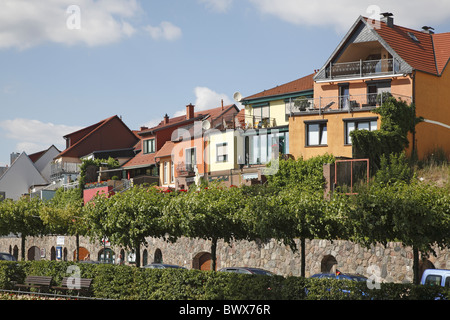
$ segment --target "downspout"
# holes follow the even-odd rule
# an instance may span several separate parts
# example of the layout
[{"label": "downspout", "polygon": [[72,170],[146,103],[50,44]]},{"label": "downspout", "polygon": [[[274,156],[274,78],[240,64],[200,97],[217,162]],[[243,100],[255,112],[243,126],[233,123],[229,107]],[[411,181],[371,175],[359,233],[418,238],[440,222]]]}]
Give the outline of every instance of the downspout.
[{"label": "downspout", "polygon": [[416,104],[415,106],[416,98],[416,70],[413,70],[412,78],[413,82],[412,102],[414,105],[414,110],[413,119],[414,125],[413,123],[412,142],[412,151],[411,155],[415,160],[416,156],[416,119]]}]

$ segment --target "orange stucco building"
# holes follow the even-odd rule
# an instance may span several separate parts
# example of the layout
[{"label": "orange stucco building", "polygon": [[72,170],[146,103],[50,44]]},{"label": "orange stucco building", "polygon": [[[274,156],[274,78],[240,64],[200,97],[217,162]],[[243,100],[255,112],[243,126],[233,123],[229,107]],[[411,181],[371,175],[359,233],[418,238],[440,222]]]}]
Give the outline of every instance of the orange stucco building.
[{"label": "orange stucco building", "polygon": [[309,158],[318,155],[329,153],[339,157],[352,158],[352,149],[350,132],[358,129],[379,130],[381,119],[371,111],[380,106],[388,95],[416,105],[416,116],[424,117],[425,121],[417,125],[415,136],[410,135],[409,154],[414,148],[420,160],[440,148],[450,157],[450,72],[447,68],[450,57],[450,33],[434,34],[429,27],[419,31],[395,25],[391,14],[384,14],[380,21],[359,17],[355,23],[321,69],[316,71],[314,78],[314,98],[298,101],[296,109],[289,119],[290,145],[290,153],[295,157]]}]

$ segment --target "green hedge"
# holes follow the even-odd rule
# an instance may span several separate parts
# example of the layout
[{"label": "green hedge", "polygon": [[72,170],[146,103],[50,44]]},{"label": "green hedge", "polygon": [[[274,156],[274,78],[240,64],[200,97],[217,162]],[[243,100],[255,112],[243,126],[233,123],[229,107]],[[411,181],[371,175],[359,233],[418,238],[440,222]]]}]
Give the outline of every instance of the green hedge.
[{"label": "green hedge", "polygon": [[[418,286],[410,284],[381,284],[381,289],[370,290],[365,282],[359,282],[325,279],[308,279],[300,277],[265,276],[194,270],[168,269],[148,269],[125,266],[121,266],[98,264],[76,264],[80,269],[80,276],[84,278],[93,278],[93,297],[120,300],[306,300],[429,300],[439,296],[445,299],[450,299],[450,292],[449,288],[422,286]],[[73,275],[67,273],[68,267],[75,264],[71,262],[39,261],[35,262],[0,262],[0,289],[13,290],[12,281],[22,282],[27,275],[52,276],[56,285],[60,284],[63,277]]]}]

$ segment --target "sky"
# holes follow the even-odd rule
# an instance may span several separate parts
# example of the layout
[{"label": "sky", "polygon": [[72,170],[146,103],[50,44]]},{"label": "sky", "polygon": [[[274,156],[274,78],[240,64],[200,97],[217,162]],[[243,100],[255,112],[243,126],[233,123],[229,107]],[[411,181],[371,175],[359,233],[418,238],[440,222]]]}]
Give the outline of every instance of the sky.
[{"label": "sky", "polygon": [[93,124],[114,115],[121,116],[126,125],[133,130],[158,124],[166,113],[171,117],[184,114],[186,105],[193,103],[197,111],[219,107],[223,98],[225,104],[232,104],[234,92],[239,92],[245,97],[308,75],[321,68],[336,47],[360,15],[378,19],[381,12],[393,12],[396,24],[419,30],[425,25],[434,27],[437,33],[450,32],[450,1],[434,0],[412,0],[408,1],[374,0],[158,0],[0,0],[0,166],[9,165],[11,152],[32,154],[54,145],[62,151],[65,147],[64,135]]}]

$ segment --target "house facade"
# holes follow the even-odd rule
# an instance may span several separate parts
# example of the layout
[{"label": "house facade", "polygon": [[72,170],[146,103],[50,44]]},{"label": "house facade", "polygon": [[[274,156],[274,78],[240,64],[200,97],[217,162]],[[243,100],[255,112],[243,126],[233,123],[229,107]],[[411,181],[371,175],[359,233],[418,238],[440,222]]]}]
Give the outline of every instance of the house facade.
[{"label": "house facade", "polygon": [[19,200],[22,196],[27,195],[34,191],[35,188],[42,188],[48,185],[49,183],[44,177],[27,154],[24,152],[17,157],[0,178],[0,192],[5,199],[11,199],[15,201]]},{"label": "house facade", "polygon": [[[51,180],[56,182],[59,181],[65,184],[76,181],[80,172],[80,166],[84,158],[92,158],[97,153],[101,152],[101,156],[106,160],[112,155],[120,158],[123,156],[116,156],[118,150],[125,151],[135,146],[139,139],[125,124],[120,117],[114,116],[103,120],[95,124],[64,136],[66,143],[66,149],[57,155],[54,159],[51,168]],[[126,161],[121,158],[121,162]]]},{"label": "house facade", "polygon": [[[160,172],[160,186],[167,188],[183,189],[187,189],[190,185],[199,183],[200,179],[209,180],[215,178],[216,160],[211,158],[211,144],[210,137],[227,130],[232,131],[236,128],[236,123],[239,123],[239,116],[240,110],[234,104],[203,111],[204,116],[189,124],[178,128],[173,133],[170,141],[167,141],[161,150],[156,153],[155,158],[158,163]],[[224,155],[221,161],[224,162],[223,159],[227,157]]]},{"label": "house facade", "polygon": [[414,103],[416,107],[416,115],[425,118],[425,122],[417,125],[415,136],[410,135],[409,153],[415,152],[420,160],[438,148],[450,155],[450,110],[448,100],[449,73],[446,67],[450,57],[450,33],[438,35],[428,31],[417,31],[395,25],[392,15],[387,15],[379,21],[373,21],[360,16],[322,68],[314,75],[314,98],[302,101],[301,105],[288,120],[291,136],[291,146],[290,151],[293,156],[308,158],[327,153],[332,154],[337,157],[352,158],[352,146],[350,134],[353,130],[376,130],[380,128],[380,118],[371,111],[380,106],[387,97],[392,96],[409,104]]}]

